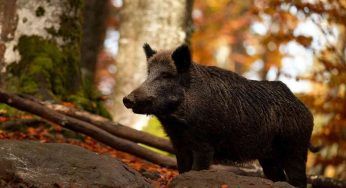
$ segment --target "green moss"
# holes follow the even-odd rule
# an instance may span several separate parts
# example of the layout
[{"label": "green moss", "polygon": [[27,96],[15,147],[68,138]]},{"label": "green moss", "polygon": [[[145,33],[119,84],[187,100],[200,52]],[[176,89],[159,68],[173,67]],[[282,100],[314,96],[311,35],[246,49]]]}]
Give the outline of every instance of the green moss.
[{"label": "green moss", "polygon": [[72,102],[76,104],[79,108],[85,109],[89,111],[92,109],[91,101],[85,97],[83,93],[79,93],[81,94],[72,95],[66,98],[66,101]]},{"label": "green moss", "polygon": [[61,132],[61,133],[65,138],[69,138],[76,139],[82,141],[85,139],[85,136],[76,132],[66,129],[62,129]]},{"label": "green moss", "polygon": [[[57,30],[53,28],[48,28],[47,31],[56,38],[60,38],[64,41],[64,45],[59,46],[55,40],[51,40],[43,39],[38,36],[24,36],[19,39],[18,49],[22,57],[21,61],[13,69],[16,74],[19,78],[20,92],[31,94],[40,95],[40,97],[51,99],[58,98],[63,99],[67,96],[74,95],[83,89],[80,74],[80,44],[82,33],[82,29],[80,20],[81,4],[81,0],[68,0],[65,5],[67,14],[62,14],[60,17],[60,28]],[[36,11],[37,16],[44,14],[44,10],[42,7],[38,7]]]},{"label": "green moss", "polygon": [[40,6],[36,9],[35,13],[37,17],[40,17],[44,15],[45,13],[45,11],[43,7],[41,6]]},{"label": "green moss", "polygon": [[[65,79],[66,74],[61,67],[68,66],[62,50],[58,48],[56,43],[51,40],[42,39],[41,37],[37,36],[22,36],[19,40],[17,48],[21,55],[21,59],[19,63],[15,64],[11,64],[9,67],[9,72],[16,77],[17,77],[16,82],[17,82],[16,91],[17,92],[35,95],[39,96],[42,98],[50,99],[54,98],[56,88],[61,86],[64,82],[69,82]],[[52,84],[55,79],[60,80],[61,85]],[[66,93],[57,93],[58,95],[62,95]]]},{"label": "green moss", "polygon": [[24,114],[23,112],[19,111],[16,109],[9,106],[5,104],[0,103],[0,115],[11,116],[20,114]]},{"label": "green moss", "polygon": [[[55,28],[46,28],[47,32],[54,36],[61,38],[64,42],[64,46],[61,46],[62,50],[67,62],[69,62],[67,66],[63,66],[64,72],[68,72],[73,76],[68,78],[75,78],[66,84],[65,87],[72,89],[73,93],[78,93],[82,89],[83,85],[81,78],[80,67],[80,46],[82,34],[81,15],[81,9],[82,5],[81,0],[67,0],[65,6],[67,10],[65,11],[70,13],[68,14],[62,14],[60,17],[60,27],[57,31]],[[57,85],[61,85],[59,80],[54,80]],[[64,89],[61,87],[56,89],[58,92]]]},{"label": "green moss", "polygon": [[[47,28],[47,31],[54,36],[62,37],[64,41],[73,44],[73,48],[77,47],[76,51],[77,49],[79,52],[79,46],[81,41],[82,33],[82,19],[81,12],[83,5],[83,1],[81,0],[67,0],[65,6],[67,10],[65,11],[70,13],[68,14],[62,14],[60,17],[60,27],[57,31],[55,28],[51,27],[52,28]],[[70,15],[75,15],[73,16]]]},{"label": "green moss", "polygon": [[108,119],[112,119],[111,115],[105,107],[102,101],[100,101],[100,99],[94,95],[94,96],[85,97],[83,94],[78,94],[80,95],[74,95],[70,96],[65,100],[68,101],[72,102],[75,104],[80,108],[88,111],[92,113],[100,115]]},{"label": "green moss", "polygon": [[96,101],[95,104],[96,102],[96,107],[94,111],[94,113],[98,114],[110,120],[112,119],[112,116],[111,115],[106,108],[102,101]]}]

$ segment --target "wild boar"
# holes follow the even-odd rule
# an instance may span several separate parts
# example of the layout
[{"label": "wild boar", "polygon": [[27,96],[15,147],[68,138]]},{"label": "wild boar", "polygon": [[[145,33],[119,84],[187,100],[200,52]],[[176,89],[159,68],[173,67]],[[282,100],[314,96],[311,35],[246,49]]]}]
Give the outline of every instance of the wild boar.
[{"label": "wild boar", "polygon": [[306,106],[296,97],[285,84],[280,81],[257,81],[247,79],[233,72],[216,67],[199,65],[192,62],[190,50],[187,45],[182,45],[173,50],[155,52],[149,45],[145,43],[144,50],[147,58],[148,74],[145,82],[123,99],[124,106],[132,109],[134,113],[155,115],[161,122],[175,149],[179,172],[182,173],[187,171],[208,169],[213,161],[225,161],[243,162],[258,159],[267,178],[276,181],[286,181],[295,186],[306,187],[306,161],[313,125],[313,116]]}]

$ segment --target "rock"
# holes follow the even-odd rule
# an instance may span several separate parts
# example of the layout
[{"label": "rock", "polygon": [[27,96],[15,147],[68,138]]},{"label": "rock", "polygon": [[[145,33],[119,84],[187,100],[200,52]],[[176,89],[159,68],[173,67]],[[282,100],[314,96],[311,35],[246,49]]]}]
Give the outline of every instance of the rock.
[{"label": "rock", "polygon": [[152,180],[156,180],[160,178],[161,177],[159,173],[155,172],[151,172],[144,169],[142,169],[139,171],[141,175],[147,178]]},{"label": "rock", "polygon": [[274,188],[293,188],[295,187],[286,182],[275,182],[273,185]]},{"label": "rock", "polygon": [[285,182],[278,182],[274,183],[271,181],[263,178],[257,177],[243,176],[237,175],[231,172],[216,170],[205,170],[201,171],[191,171],[180,175],[174,178],[169,185],[169,188],[209,188],[213,187],[224,188],[232,188],[234,187],[245,188],[292,188],[294,187]]},{"label": "rock", "polygon": [[112,187],[151,187],[149,183],[137,172],[118,160],[104,155],[99,155],[84,149],[80,147],[68,144],[47,143],[43,143],[28,141],[24,141],[0,140],[0,187],[4,187],[4,185],[24,185],[27,187]]}]

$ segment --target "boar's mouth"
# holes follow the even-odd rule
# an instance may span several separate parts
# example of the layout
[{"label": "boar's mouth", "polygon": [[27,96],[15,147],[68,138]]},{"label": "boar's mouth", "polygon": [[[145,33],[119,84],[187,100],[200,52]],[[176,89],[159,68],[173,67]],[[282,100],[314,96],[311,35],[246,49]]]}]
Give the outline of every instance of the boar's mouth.
[{"label": "boar's mouth", "polygon": [[146,115],[150,114],[153,114],[153,112],[151,108],[152,107],[144,106],[134,106],[133,108],[132,106],[132,111],[137,114],[148,114]]},{"label": "boar's mouth", "polygon": [[137,114],[152,114],[153,112],[152,108],[153,110],[152,104],[145,103],[141,102],[137,102],[130,105],[125,104],[126,108],[131,109],[132,109],[133,112]]},{"label": "boar's mouth", "polygon": [[137,105],[137,104],[131,107],[131,108],[133,112],[137,114],[152,115],[168,115],[172,113],[176,110],[176,104],[166,104],[165,106],[147,105]]},{"label": "boar's mouth", "polygon": [[151,114],[152,109],[153,105],[153,101],[152,99],[144,100],[134,100],[136,99],[132,96],[134,95],[130,95],[123,98],[123,102],[126,108],[131,109],[132,109],[133,112],[137,114]]},{"label": "boar's mouth", "polygon": [[176,97],[168,96],[167,101],[166,99],[164,103],[160,103],[160,102],[153,99],[151,100],[147,100],[139,101],[129,100],[129,99],[125,97],[123,101],[126,108],[131,109],[134,113],[138,114],[155,115],[168,115],[174,112],[182,101],[183,100],[180,100]]}]

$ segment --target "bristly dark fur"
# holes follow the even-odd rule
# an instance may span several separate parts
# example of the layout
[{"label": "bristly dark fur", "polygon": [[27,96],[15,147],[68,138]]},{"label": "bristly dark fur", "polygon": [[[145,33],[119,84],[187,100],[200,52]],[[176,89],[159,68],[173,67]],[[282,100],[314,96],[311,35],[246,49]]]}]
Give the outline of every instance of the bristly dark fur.
[{"label": "bristly dark fur", "polygon": [[[170,56],[176,52],[159,52],[153,56],[149,62],[149,72],[148,79],[137,89],[131,93],[134,102],[131,107],[134,111],[156,115],[163,125],[176,150],[179,172],[207,169],[213,161],[221,161],[225,160],[239,162],[258,159],[267,177],[274,181],[287,181],[295,186],[306,187],[306,175],[305,171],[307,155],[313,126],[313,119],[312,115],[302,102],[298,100],[285,84],[279,81],[259,81],[249,80],[235,73],[215,67],[202,66],[191,62],[186,71],[180,73],[179,68],[186,68],[186,63],[182,61],[191,57],[186,57],[186,50],[180,50],[176,60]],[[143,107],[139,106],[141,100],[150,98],[150,104]]]}]

